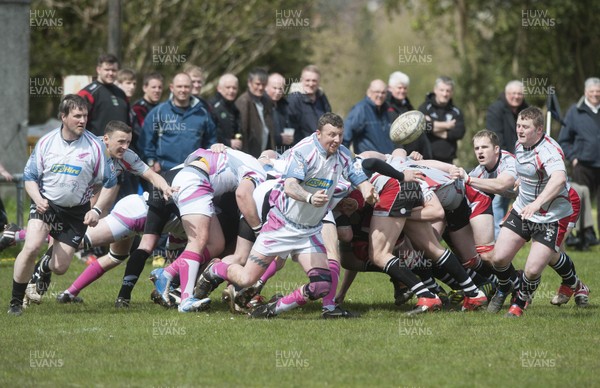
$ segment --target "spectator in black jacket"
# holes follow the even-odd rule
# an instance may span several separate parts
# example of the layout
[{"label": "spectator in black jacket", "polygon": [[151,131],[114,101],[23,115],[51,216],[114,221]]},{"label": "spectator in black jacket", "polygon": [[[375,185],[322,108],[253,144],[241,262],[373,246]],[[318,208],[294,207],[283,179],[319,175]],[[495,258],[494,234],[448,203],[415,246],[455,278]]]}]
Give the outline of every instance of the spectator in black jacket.
[{"label": "spectator in black jacket", "polygon": [[503,93],[501,93],[497,100],[488,107],[486,118],[486,129],[490,130],[496,133],[499,139],[501,149],[514,154],[517,139],[516,130],[516,120],[519,113],[528,106],[524,99],[524,87],[521,81],[515,80],[508,82]]},{"label": "spectator in black jacket", "polygon": [[240,113],[235,104],[235,100],[237,96],[239,88],[239,82],[237,77],[231,73],[227,73],[220,77],[217,87],[217,94],[209,101],[212,108],[212,112],[213,120],[217,127],[217,142],[225,144],[233,149],[242,150],[243,141],[240,131]]},{"label": "spectator in black jacket", "polygon": [[103,54],[98,58],[96,70],[97,74],[97,79],[77,93],[86,99],[90,106],[88,113],[88,119],[86,128],[97,136],[103,136],[105,127],[109,121],[116,120],[124,122],[130,126],[129,112],[130,108],[129,101],[122,89],[115,85],[116,77],[119,67],[118,59],[113,54]]},{"label": "spectator in black jacket", "polygon": [[320,79],[320,70],[314,65],[309,65],[302,70],[301,77],[301,82],[302,92],[291,93],[288,97],[290,121],[291,127],[295,129],[295,139],[294,144],[316,131],[318,119],[325,113],[332,111],[330,104],[326,96],[319,87]]},{"label": "spectator in black jacket", "polygon": [[433,159],[451,164],[456,156],[457,146],[457,142],[463,138],[466,131],[462,112],[453,104],[452,100],[454,89],[454,81],[448,77],[442,76],[436,79],[434,86],[433,91],[427,95],[424,103],[422,103],[418,110],[425,114],[427,121],[427,136],[431,144]]},{"label": "spectator in black jacket", "polygon": [[[598,155],[600,148],[600,78],[593,77],[586,80],[584,86],[584,96],[575,104],[570,107],[564,119],[565,124],[561,130],[558,141],[563,149],[566,159],[571,162],[573,178],[575,182],[588,187],[592,197],[596,197],[597,205],[600,210],[600,159]],[[584,232],[584,237],[592,245],[598,244],[593,228]],[[598,225],[600,225],[600,211],[598,211]]]},{"label": "spectator in black jacket", "polygon": [[282,153],[294,143],[294,131],[289,122],[289,104],[284,94],[285,84],[285,79],[280,73],[273,73],[269,75],[265,91],[273,105],[273,111],[274,135],[276,146],[276,150],[278,153]]},{"label": "spectator in black jacket", "polygon": [[[516,128],[516,121],[519,113],[528,106],[524,99],[524,86],[522,82],[517,80],[512,80],[506,84],[504,92],[500,94],[497,100],[488,107],[486,118],[486,129],[495,132],[498,136],[500,148],[514,154],[517,139]],[[493,205],[495,236],[497,237],[500,230],[500,224],[508,210],[510,199],[506,197],[498,196],[494,196]]]},{"label": "spectator in black jacket", "polygon": [[[397,71],[390,74],[388,85],[388,94],[387,98],[388,108],[388,114],[391,124],[402,114],[415,109],[414,108],[408,98],[408,91],[410,80],[408,76],[400,71]],[[409,155],[411,152],[416,151],[423,155],[424,159],[432,159],[431,145],[424,132],[417,140],[409,144],[400,147],[404,148]]]}]

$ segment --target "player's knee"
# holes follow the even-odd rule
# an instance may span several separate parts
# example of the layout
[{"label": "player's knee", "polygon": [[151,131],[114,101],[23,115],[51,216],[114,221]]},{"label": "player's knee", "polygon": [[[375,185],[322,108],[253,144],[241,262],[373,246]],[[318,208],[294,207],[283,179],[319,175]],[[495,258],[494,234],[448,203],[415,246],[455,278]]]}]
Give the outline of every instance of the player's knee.
[{"label": "player's knee", "polygon": [[66,273],[69,267],[70,266],[66,263],[57,263],[55,260],[54,262],[54,267],[52,268],[52,272],[57,275],[62,275]]},{"label": "player's knee", "polygon": [[120,264],[128,258],[129,256],[128,254],[122,255],[120,255],[115,253],[111,250],[108,255],[111,261],[116,264]]},{"label": "player's knee", "polygon": [[314,268],[308,271],[309,280],[309,284],[305,288],[306,296],[311,300],[316,300],[321,298],[325,296],[330,292],[332,279],[331,278],[331,274],[329,269],[319,268]]}]

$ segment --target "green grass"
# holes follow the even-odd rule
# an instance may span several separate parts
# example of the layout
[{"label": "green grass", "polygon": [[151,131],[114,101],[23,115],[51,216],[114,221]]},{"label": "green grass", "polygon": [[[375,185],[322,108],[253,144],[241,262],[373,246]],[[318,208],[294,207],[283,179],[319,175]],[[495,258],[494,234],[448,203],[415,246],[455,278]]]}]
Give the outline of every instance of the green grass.
[{"label": "green grass", "polygon": [[[117,310],[113,307],[124,267],[113,270],[81,293],[86,303],[79,305],[58,305],[52,297],[69,286],[85,265],[75,261],[65,276],[54,276],[49,293],[41,305],[29,307],[21,317],[13,317],[0,310],[0,386],[276,386],[280,387],[363,386],[407,387],[426,386],[598,386],[595,373],[600,365],[600,314],[594,295],[600,288],[598,251],[572,252],[579,273],[592,289],[592,305],[586,309],[576,309],[572,301],[560,309],[548,303],[560,281],[551,269],[546,269],[538,294],[522,319],[505,319],[501,314],[444,312],[407,319],[403,313],[408,307],[398,308],[392,304],[392,286],[382,274],[361,274],[347,295],[346,308],[363,313],[359,320],[327,321],[320,319],[320,304],[313,303],[272,320],[252,320],[240,315],[231,315],[219,299],[221,289],[214,293],[213,307],[206,312],[185,315],[154,305],[149,299],[152,284],[145,279],[151,270],[149,265],[134,292],[130,310]],[[306,280],[297,263],[290,263],[268,283],[263,293],[268,297],[276,292],[289,292]],[[0,263],[0,302],[7,308],[12,282],[12,261]],[[2,251],[2,257],[14,256],[18,249]],[[524,250],[516,261],[517,268],[523,265]]]}]

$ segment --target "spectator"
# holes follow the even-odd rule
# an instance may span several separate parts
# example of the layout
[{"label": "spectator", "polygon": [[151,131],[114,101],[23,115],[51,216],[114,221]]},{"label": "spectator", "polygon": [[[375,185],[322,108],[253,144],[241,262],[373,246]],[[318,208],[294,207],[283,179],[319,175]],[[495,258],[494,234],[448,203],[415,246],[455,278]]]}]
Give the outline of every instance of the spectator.
[{"label": "spectator", "polygon": [[[486,118],[486,129],[495,132],[499,139],[500,148],[512,154],[515,152],[515,145],[517,141],[516,126],[516,121],[519,113],[529,105],[524,101],[524,87],[521,81],[513,80],[506,84],[504,92],[500,94],[497,100],[488,107]],[[494,216],[494,231],[496,239],[500,230],[500,224],[509,209],[510,198],[501,196],[495,196],[492,203]]]},{"label": "spectator", "polygon": [[143,158],[142,152],[143,148],[138,143],[145,119],[149,111],[156,107],[159,102],[162,95],[164,78],[160,73],[154,72],[144,76],[143,87],[143,97],[133,104],[130,113],[133,131],[132,142],[130,148],[137,153]]},{"label": "spectator", "polygon": [[264,90],[267,82],[267,72],[259,68],[255,68],[249,73],[248,80],[248,90],[244,93],[236,100],[235,104],[240,112],[240,131],[242,135],[243,143],[242,150],[257,158],[266,149],[272,149],[275,147],[274,132],[274,127],[272,115],[272,107],[267,98],[264,94]]},{"label": "spectator", "polygon": [[237,96],[239,88],[238,78],[230,72],[220,77],[217,87],[217,93],[209,102],[212,108],[212,116],[217,128],[217,142],[225,144],[233,149],[242,150],[243,140],[240,131],[240,113],[238,109],[235,105],[235,100]]},{"label": "spectator", "polygon": [[[565,154],[566,159],[572,164],[573,181],[589,188],[591,196],[596,198],[598,209],[600,209],[600,159],[597,154],[600,149],[600,78],[593,77],[586,80],[584,86],[584,95],[577,103],[572,105],[567,112],[558,140]],[[587,227],[583,235],[590,246],[598,243],[593,227]],[[597,215],[597,225],[600,225],[600,210]]]},{"label": "spectator", "polygon": [[[388,85],[388,94],[387,98],[388,108],[388,113],[391,124],[402,114],[415,109],[407,97],[410,80],[408,76],[400,71],[397,71],[390,74]],[[424,132],[417,140],[409,144],[401,146],[406,150],[409,155],[414,151],[420,152],[424,159],[432,159],[431,145]]]},{"label": "spectator", "polygon": [[135,92],[136,86],[136,74],[134,70],[130,69],[122,69],[117,72],[117,78],[115,82],[115,85],[122,89],[127,97],[129,101],[133,96]]},{"label": "spectator", "polygon": [[295,129],[295,139],[294,144],[315,132],[319,118],[325,113],[333,111],[326,96],[319,86],[320,82],[320,72],[316,65],[308,65],[302,70],[301,77],[302,92],[297,92],[289,94],[288,98],[290,123],[291,127]]},{"label": "spectator", "polygon": [[90,105],[87,129],[97,136],[103,136],[105,127],[108,122],[112,120],[116,120],[124,122],[129,125],[129,112],[130,108],[128,99],[123,90],[118,87],[114,84],[119,66],[118,58],[111,54],[103,54],[98,58],[96,70],[97,74],[97,79],[93,82],[81,90],[78,94],[86,99]]},{"label": "spectator", "polygon": [[186,73],[178,73],[170,84],[171,98],[165,102],[159,104],[149,112],[145,120],[140,140],[147,163],[156,172],[169,169],[183,162],[186,156],[198,148],[208,148],[216,142],[216,133],[215,126],[209,114],[196,97],[190,95],[192,87],[191,78]]},{"label": "spectator", "polygon": [[203,104],[205,109],[210,112],[211,106],[205,99],[201,97],[202,88],[205,82],[205,74],[202,68],[198,66],[189,64],[185,66],[184,71],[192,80],[192,84],[191,95],[195,97]]},{"label": "spectator", "polygon": [[464,123],[464,118],[461,111],[454,105],[452,100],[454,88],[454,81],[448,77],[442,76],[436,79],[433,92],[429,93],[426,97],[425,102],[420,105],[419,110],[425,114],[428,121],[427,130],[427,135],[431,145],[433,159],[452,164],[453,160],[456,156],[457,146],[457,142],[464,137],[466,131]]},{"label": "spectator", "polygon": [[486,118],[486,129],[490,130],[496,133],[499,139],[501,149],[514,154],[517,140],[516,127],[516,122],[518,114],[529,105],[524,101],[524,87],[521,81],[513,80],[506,84],[504,92],[500,94],[497,100],[488,107]]},{"label": "spectator", "polygon": [[289,122],[289,105],[284,93],[285,83],[285,79],[280,73],[272,73],[269,76],[265,90],[272,104],[273,110],[273,120],[275,128],[275,141],[278,153],[282,153],[294,143],[294,131]]},{"label": "spectator", "polygon": [[356,104],[350,111],[344,123],[344,137],[343,144],[348,148],[352,143],[354,152],[357,154],[367,151],[376,151],[386,154],[391,154],[396,147],[390,138],[389,133],[391,123],[388,114],[388,106],[386,102],[386,93],[387,87],[384,81],[377,79],[371,82],[366,92],[366,97]]}]

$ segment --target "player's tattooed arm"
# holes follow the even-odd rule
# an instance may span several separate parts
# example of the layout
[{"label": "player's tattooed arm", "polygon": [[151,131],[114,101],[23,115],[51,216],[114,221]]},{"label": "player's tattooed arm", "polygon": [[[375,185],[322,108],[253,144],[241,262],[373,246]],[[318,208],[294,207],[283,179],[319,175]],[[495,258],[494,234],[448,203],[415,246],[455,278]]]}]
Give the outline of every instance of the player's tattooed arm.
[{"label": "player's tattooed arm", "polygon": [[267,260],[262,259],[257,256],[251,254],[249,257],[249,260],[266,269],[267,269],[270,264],[270,260],[268,263]]},{"label": "player's tattooed arm", "polygon": [[312,194],[302,188],[299,181],[295,178],[287,178],[284,184],[284,188],[285,194],[294,199],[298,201],[302,201],[307,202],[307,198]]}]

